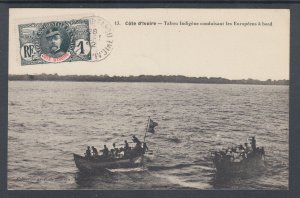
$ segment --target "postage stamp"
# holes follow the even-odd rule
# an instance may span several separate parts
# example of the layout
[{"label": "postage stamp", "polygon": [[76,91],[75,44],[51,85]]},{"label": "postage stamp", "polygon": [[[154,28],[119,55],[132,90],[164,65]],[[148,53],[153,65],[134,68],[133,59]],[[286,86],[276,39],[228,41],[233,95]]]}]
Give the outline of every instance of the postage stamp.
[{"label": "postage stamp", "polygon": [[50,63],[70,62],[77,61],[87,61],[91,59],[91,53],[89,21],[88,19],[73,19],[75,20],[61,21],[54,21],[42,23],[37,23],[21,24],[18,26],[19,34],[20,49],[21,61],[21,65],[30,65]]}]

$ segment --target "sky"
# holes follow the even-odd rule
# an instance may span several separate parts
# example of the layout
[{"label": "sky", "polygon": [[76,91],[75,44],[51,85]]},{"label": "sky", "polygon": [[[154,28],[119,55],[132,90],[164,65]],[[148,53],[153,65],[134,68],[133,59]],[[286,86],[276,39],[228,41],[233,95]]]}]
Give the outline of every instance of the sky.
[{"label": "sky", "polygon": [[[289,34],[290,14],[288,9],[178,9],[23,9],[10,9],[9,46],[9,74],[39,74],[43,73],[65,75],[117,75],[121,76],[138,75],[181,75],[199,77],[221,77],[231,79],[245,79],[249,78],[263,80],[271,79],[275,80],[284,79],[289,79]],[[18,25],[36,22],[44,22],[76,19],[86,17],[91,15],[101,17],[111,26],[113,35],[112,51],[105,59],[93,62],[84,61],[50,64],[41,64],[26,66],[21,66],[20,46],[18,29]],[[225,23],[268,23],[272,22],[272,26],[214,25],[199,25],[195,26],[177,25],[165,25],[165,21],[176,23],[187,21],[191,22],[204,23],[208,22]],[[162,23],[162,25],[152,26],[126,25],[131,22],[141,22],[139,21]],[[103,31],[103,27],[98,24],[93,25],[99,32]],[[115,25],[115,21],[119,21],[120,25]]]}]

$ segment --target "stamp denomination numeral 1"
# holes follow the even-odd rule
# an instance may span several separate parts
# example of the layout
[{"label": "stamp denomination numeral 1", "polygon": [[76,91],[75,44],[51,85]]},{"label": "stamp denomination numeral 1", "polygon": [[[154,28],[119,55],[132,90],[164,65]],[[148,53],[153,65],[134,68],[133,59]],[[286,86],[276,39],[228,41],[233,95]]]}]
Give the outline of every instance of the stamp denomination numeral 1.
[{"label": "stamp denomination numeral 1", "polygon": [[67,62],[80,61],[87,61],[91,59],[90,33],[89,32],[89,20],[85,19],[73,19],[75,20],[63,21],[56,21],[41,23],[22,24],[18,26],[19,32],[20,49],[21,61],[21,65],[29,65],[51,63]]}]

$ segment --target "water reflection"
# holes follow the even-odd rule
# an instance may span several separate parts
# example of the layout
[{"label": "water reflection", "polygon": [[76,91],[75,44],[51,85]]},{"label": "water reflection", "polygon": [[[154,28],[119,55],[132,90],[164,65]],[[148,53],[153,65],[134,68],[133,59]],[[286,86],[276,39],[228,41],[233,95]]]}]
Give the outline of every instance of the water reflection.
[{"label": "water reflection", "polygon": [[246,170],[242,172],[234,173],[221,173],[215,172],[215,173],[210,182],[211,185],[215,188],[220,189],[224,188],[236,189],[240,189],[244,188],[247,189],[251,189],[251,185],[255,185],[255,183],[266,173],[266,169],[265,165],[260,167],[256,167],[252,169]]},{"label": "water reflection", "polygon": [[97,188],[98,185],[104,183],[112,183],[114,179],[114,176],[115,174],[111,172],[103,170],[95,173],[78,171],[75,175],[75,181],[77,185],[77,187],[81,189],[83,188],[87,188],[89,189],[93,188]]}]

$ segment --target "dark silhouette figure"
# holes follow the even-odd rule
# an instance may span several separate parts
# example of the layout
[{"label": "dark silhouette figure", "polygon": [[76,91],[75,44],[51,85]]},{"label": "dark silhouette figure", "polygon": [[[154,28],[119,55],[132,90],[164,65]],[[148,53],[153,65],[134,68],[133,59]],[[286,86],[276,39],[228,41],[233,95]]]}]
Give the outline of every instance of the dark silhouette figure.
[{"label": "dark silhouette figure", "polygon": [[251,140],[251,142],[252,150],[255,151],[256,149],[256,140],[254,135]]},{"label": "dark silhouette figure", "polygon": [[98,152],[96,148],[93,146],[92,147],[93,156],[98,156]]},{"label": "dark silhouette figure", "polygon": [[132,137],[133,139],[132,140],[135,144],[136,142],[136,147],[137,145],[141,146],[141,144],[140,140],[136,137],[135,136],[134,134]]},{"label": "dark silhouette figure", "polygon": [[124,144],[125,143],[124,149],[125,151],[129,150],[129,145],[127,141],[125,140]]},{"label": "dark silhouette figure", "polygon": [[109,151],[107,147],[105,146],[107,145],[104,145],[104,149],[102,150],[101,150],[103,154],[104,157],[107,157],[109,153]]},{"label": "dark silhouette figure", "polygon": [[89,158],[91,157],[91,153],[90,146],[88,146],[85,154],[86,157]]},{"label": "dark silhouette figure", "polygon": [[120,152],[120,149],[116,147],[116,145],[117,144],[113,143],[113,148],[115,157],[116,156],[118,156]]},{"label": "dark silhouette figure", "polygon": [[142,143],[141,142],[138,138],[133,135],[133,139],[132,140],[135,144],[136,142],[136,144],[133,150],[134,154],[139,154],[143,153]]}]

